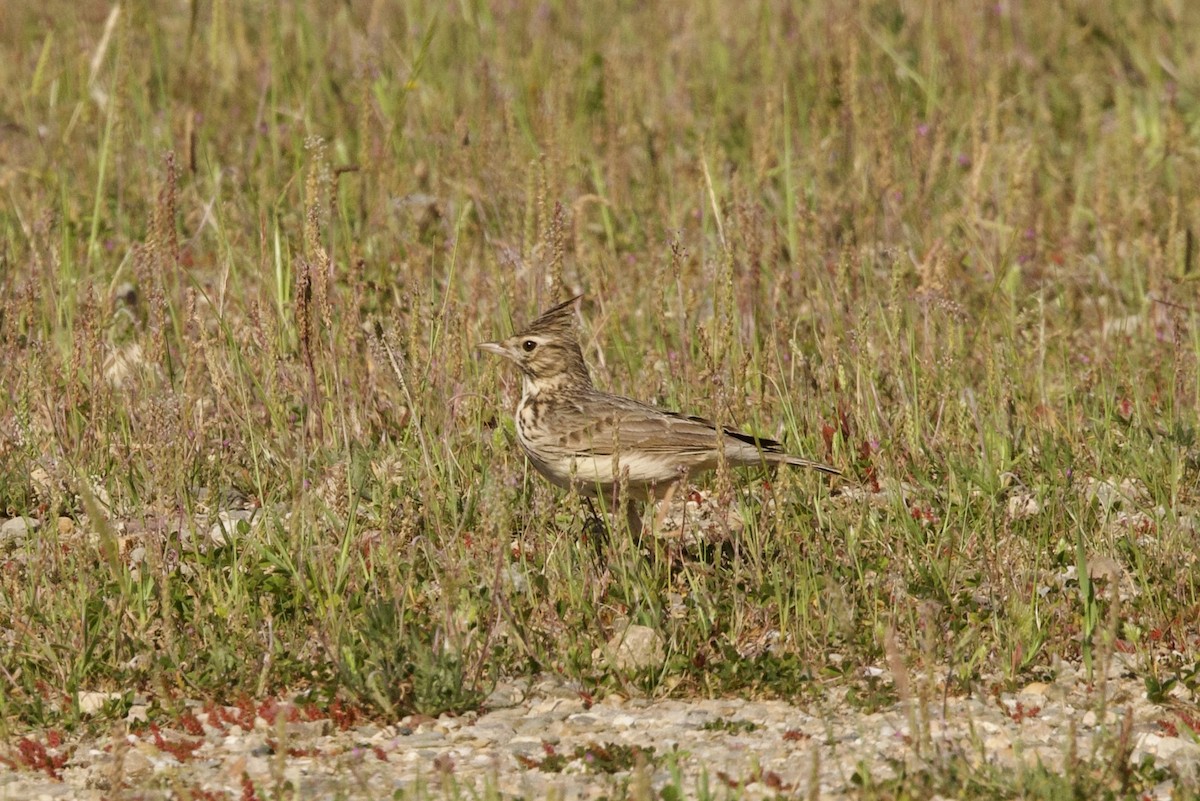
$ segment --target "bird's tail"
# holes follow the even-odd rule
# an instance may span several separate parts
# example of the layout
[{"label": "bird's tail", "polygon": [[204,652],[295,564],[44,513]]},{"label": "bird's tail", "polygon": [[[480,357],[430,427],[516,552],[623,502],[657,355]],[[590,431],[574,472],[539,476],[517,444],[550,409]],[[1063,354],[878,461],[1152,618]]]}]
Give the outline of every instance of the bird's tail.
[{"label": "bird's tail", "polygon": [[826,474],[843,476],[843,472],[839,469],[829,465],[809,459],[788,454],[766,454],[768,461],[795,466],[814,469]]}]

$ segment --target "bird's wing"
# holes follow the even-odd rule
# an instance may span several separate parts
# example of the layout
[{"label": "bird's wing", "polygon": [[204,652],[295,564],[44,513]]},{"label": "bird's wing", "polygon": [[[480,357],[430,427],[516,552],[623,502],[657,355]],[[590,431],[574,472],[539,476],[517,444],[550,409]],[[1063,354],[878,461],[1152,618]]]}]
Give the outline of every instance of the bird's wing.
[{"label": "bird's wing", "polygon": [[[773,439],[765,437],[760,437],[723,426],[722,431],[727,436],[744,443],[759,448],[767,453],[783,452],[784,448],[782,443]],[[695,416],[684,416],[680,413],[672,412],[667,415],[685,419],[690,422],[707,428],[710,438],[716,430],[716,424],[706,418]]]},{"label": "bird's wing", "polygon": [[[717,450],[717,427],[705,418],[665,411],[621,396],[598,396],[577,409],[575,425],[557,427],[563,432],[560,440],[561,446],[573,448],[579,455],[607,456],[632,450],[644,453],[711,453]],[[782,452],[782,445],[774,440],[756,437],[724,427],[725,435],[768,453]]]}]

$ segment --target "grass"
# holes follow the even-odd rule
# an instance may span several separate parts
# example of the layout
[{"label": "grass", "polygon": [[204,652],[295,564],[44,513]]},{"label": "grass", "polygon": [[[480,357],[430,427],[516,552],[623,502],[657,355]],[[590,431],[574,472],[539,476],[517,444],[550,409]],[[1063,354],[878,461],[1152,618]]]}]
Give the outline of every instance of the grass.
[{"label": "grass", "polygon": [[[573,3],[238,4],[74,3],[14,3],[0,34],[0,511],[39,520],[36,535],[0,544],[0,734],[96,725],[78,710],[78,692],[149,692],[165,710],[188,699],[295,695],[383,716],[472,708],[499,678],[556,671],[596,691],[801,697],[846,681],[865,710],[892,702],[891,682],[861,682],[861,668],[894,662],[920,673],[947,666],[954,688],[1024,684],[1062,659],[1092,663],[1126,651],[1152,687],[1182,686],[1195,703],[1200,575],[1196,560],[1200,327],[1195,306],[1200,62],[1191,43],[1198,11],[1187,3],[1031,8],[967,3],[727,4],[605,6]],[[845,483],[800,473],[705,477],[699,483],[746,521],[699,556],[649,561],[620,538],[595,559],[582,508],[531,472],[513,439],[514,375],[471,350],[573,291],[585,292],[583,343],[599,385],[753,429],[848,470]],[[661,669],[622,672],[596,656],[623,619],[656,629],[667,649]]]}]

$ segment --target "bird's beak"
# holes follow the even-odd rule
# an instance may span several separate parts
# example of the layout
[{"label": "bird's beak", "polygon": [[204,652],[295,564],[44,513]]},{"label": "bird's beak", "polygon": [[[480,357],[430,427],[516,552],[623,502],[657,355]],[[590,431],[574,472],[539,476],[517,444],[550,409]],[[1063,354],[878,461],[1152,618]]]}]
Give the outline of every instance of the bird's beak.
[{"label": "bird's beak", "polygon": [[508,351],[500,343],[494,342],[484,342],[476,345],[476,349],[501,356],[508,357]]}]

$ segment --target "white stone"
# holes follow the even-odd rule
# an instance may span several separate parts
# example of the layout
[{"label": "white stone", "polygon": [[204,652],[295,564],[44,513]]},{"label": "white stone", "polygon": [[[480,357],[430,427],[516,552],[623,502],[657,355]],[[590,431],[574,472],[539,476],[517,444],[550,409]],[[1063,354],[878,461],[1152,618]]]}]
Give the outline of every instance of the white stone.
[{"label": "white stone", "polygon": [[18,517],[6,521],[0,524],[0,546],[10,545],[15,547],[23,544],[28,535],[40,527],[40,522],[34,518],[24,517]]},{"label": "white stone", "polygon": [[608,642],[605,657],[611,660],[611,664],[619,670],[634,671],[655,666],[661,664],[665,657],[663,640],[660,634],[650,627],[628,623],[626,626],[617,630]]},{"label": "white stone", "polygon": [[124,694],[117,692],[106,692],[82,691],[78,693],[78,702],[80,713],[84,715],[93,715],[101,711],[107,702],[120,700]]},{"label": "white stone", "polygon": [[1041,510],[1041,503],[1031,493],[1023,493],[1009,497],[1007,504],[1007,515],[1010,520],[1019,520],[1033,517],[1039,514]]}]

